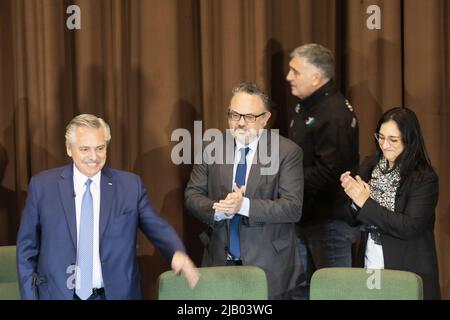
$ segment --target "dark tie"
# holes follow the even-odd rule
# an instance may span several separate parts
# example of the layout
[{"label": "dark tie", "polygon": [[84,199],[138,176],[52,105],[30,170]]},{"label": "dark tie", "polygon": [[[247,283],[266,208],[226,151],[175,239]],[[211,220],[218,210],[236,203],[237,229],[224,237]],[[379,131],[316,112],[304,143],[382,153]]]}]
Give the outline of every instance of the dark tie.
[{"label": "dark tie", "polygon": [[[240,253],[240,237],[239,232],[240,220],[241,216],[239,214],[235,214],[230,222],[229,229],[230,227],[229,236],[229,249],[230,253],[234,259],[240,259],[241,254]],[[241,157],[236,170],[235,178],[235,182],[238,188],[242,187],[245,183],[246,173],[247,170],[246,157],[249,151],[248,147],[240,149],[241,153]]]},{"label": "dark tie", "polygon": [[92,293],[93,286],[92,285],[93,263],[93,198],[90,190],[90,186],[93,180],[89,179],[85,182],[86,190],[83,196],[82,200],[80,220],[79,242],[78,247],[77,265],[78,267],[79,276],[77,276],[77,286],[76,293],[82,300],[86,300]]}]

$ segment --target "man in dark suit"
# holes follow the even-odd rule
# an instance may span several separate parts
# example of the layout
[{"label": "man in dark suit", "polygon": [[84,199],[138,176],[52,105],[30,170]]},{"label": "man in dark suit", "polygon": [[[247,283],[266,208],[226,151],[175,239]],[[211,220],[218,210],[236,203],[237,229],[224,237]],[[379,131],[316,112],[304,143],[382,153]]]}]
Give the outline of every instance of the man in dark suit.
[{"label": "man in dark suit", "polygon": [[359,160],[358,133],[358,122],[353,108],[339,91],[334,81],[334,59],[330,50],[318,44],[307,44],[292,50],[287,79],[291,88],[291,93],[298,98],[297,104],[291,113],[289,128],[289,138],[300,146],[304,152],[303,164],[305,181],[304,205],[302,218],[297,227],[298,247],[306,273],[306,281],[299,289],[298,299],[308,298],[310,278],[316,269],[328,267],[352,267],[352,245],[356,240],[359,230],[349,225],[346,220],[346,197],[341,190],[339,179],[341,173],[357,167]]},{"label": "man in dark suit", "polygon": [[[190,180],[185,191],[185,205],[192,214],[208,226],[207,231],[200,236],[205,247],[202,265],[207,266],[234,265],[255,265],[261,267],[266,273],[268,279],[269,299],[289,299],[288,291],[298,284],[302,269],[296,245],[295,224],[301,216],[303,189],[302,150],[294,143],[273,132],[263,130],[271,116],[269,99],[262,90],[253,84],[243,83],[233,89],[228,112],[229,129],[222,140],[226,145],[231,139],[231,148],[223,146],[223,161],[213,161],[209,158],[204,158],[201,164],[194,165]],[[208,145],[203,152],[204,157],[208,157]],[[262,156],[270,153],[270,162]]]},{"label": "man in dark suit", "polygon": [[199,276],[195,266],[185,253],[184,246],[173,228],[155,212],[150,203],[145,189],[139,177],[134,174],[105,167],[107,146],[111,138],[109,126],[102,119],[92,115],[83,114],[73,118],[66,128],[66,146],[68,155],[73,159],[73,164],[42,172],[32,178],[29,185],[27,201],[17,239],[17,265],[22,299],[140,299],[140,278],[136,256],[136,241],[138,226],[168,260],[175,272],[182,272],[191,286],[195,286]]}]

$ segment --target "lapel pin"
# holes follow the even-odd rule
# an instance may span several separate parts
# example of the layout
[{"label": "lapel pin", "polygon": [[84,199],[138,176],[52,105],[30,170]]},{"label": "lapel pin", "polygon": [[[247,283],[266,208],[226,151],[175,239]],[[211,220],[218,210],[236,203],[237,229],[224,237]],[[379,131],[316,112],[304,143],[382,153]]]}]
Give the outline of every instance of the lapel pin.
[{"label": "lapel pin", "polygon": [[108,185],[112,186],[112,183],[110,182],[108,182]]},{"label": "lapel pin", "polygon": [[313,125],[315,122],[315,118],[313,117],[308,117],[308,118],[305,122],[305,124],[309,126],[309,125]]}]

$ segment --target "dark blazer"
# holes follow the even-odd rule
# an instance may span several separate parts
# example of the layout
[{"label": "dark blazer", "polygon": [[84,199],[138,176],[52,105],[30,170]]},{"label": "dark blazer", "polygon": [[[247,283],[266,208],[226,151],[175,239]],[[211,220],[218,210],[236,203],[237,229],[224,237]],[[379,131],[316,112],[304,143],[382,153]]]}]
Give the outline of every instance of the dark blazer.
[{"label": "dark blazer", "polygon": [[[73,177],[73,163],[66,166],[42,172],[32,178],[29,185],[27,201],[17,239],[17,265],[22,299],[73,299],[74,291],[67,285],[74,273],[69,267],[76,264],[76,248],[77,240]],[[146,191],[140,179],[137,175],[104,167],[101,174],[100,202],[99,247],[102,272],[106,299],[140,299],[140,276],[136,256],[136,243],[138,226],[170,262],[176,250],[185,251],[183,246],[174,229],[154,211],[148,199]]]},{"label": "dark blazer", "polygon": [[[275,152],[279,155],[279,168],[276,174],[268,175],[261,175],[260,169],[270,165],[263,165],[259,162],[252,164],[247,183],[245,196],[250,199],[249,217],[242,217],[240,226],[241,256],[244,265],[255,265],[264,269],[268,278],[269,297],[283,293],[297,285],[299,281],[299,277],[303,271],[296,246],[295,224],[301,217],[303,190],[302,151],[294,142],[280,136],[279,147]],[[209,226],[206,231],[200,237],[204,245],[203,266],[218,266],[226,264],[228,241],[228,226],[229,220],[215,221],[214,216],[213,203],[225,198],[231,190],[233,174],[233,161],[229,164],[208,164],[204,163],[194,165],[190,180],[185,191],[185,204],[190,213]],[[234,151],[231,147],[232,155],[230,159],[234,159]],[[258,150],[262,147],[260,139]]]},{"label": "dark blazer", "polygon": [[336,219],[345,219],[343,212],[347,203],[347,195],[341,193],[339,178],[342,172],[354,170],[359,165],[358,122],[352,106],[339,91],[334,81],[331,80],[305,99],[299,99],[296,108],[290,108],[289,138],[300,146],[304,153],[303,163],[304,169],[305,190],[302,217],[300,225],[311,223],[316,224],[319,220]]},{"label": "dark blazer", "polygon": [[[429,172],[421,179],[407,179],[398,189],[395,201],[395,213],[390,212],[373,200],[369,198],[361,209],[357,211],[356,218],[360,223],[377,226],[380,230],[383,249],[384,263],[386,269],[404,270],[414,272],[422,277],[423,282],[425,299],[440,299],[439,277],[434,235],[435,209],[438,199],[438,178],[434,172]],[[373,157],[365,159],[361,166],[360,174],[364,181],[368,182],[377,160]],[[364,259],[367,240],[367,233],[364,232],[358,257],[359,266],[364,266]]]}]

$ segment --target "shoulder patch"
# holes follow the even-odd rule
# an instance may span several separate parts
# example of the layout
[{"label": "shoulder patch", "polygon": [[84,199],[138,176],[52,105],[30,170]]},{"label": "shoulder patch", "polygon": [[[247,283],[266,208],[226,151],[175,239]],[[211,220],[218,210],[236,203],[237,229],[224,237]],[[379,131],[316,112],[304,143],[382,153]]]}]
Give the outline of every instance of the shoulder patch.
[{"label": "shoulder patch", "polygon": [[354,112],[354,109],[353,108],[347,99],[346,98],[345,102],[348,109],[352,112]]}]

